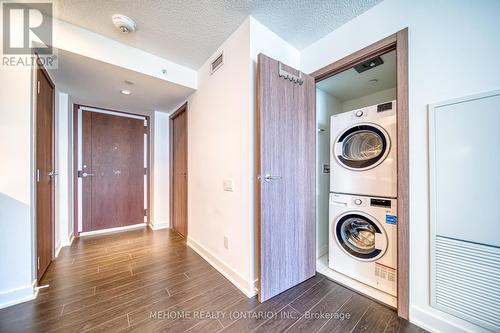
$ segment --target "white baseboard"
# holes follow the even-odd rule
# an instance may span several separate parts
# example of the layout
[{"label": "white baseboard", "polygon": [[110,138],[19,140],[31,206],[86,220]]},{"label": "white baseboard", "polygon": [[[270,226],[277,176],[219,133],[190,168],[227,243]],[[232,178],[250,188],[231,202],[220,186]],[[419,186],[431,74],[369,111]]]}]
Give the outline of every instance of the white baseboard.
[{"label": "white baseboard", "polygon": [[112,233],[116,232],[129,230],[147,227],[147,223],[141,223],[137,224],[128,226],[112,228],[105,229],[87,232],[82,232],[78,235],[81,237],[103,234]]},{"label": "white baseboard", "polygon": [[74,239],[75,238],[73,233],[66,238],[61,240],[61,247],[64,247],[71,246],[72,243]]},{"label": "white baseboard", "polygon": [[241,291],[249,298],[255,296],[256,292],[253,284],[248,281],[243,277],[236,271],[216,256],[203,246],[197,242],[189,236],[187,238],[187,245],[200,255],[204,259],[212,266],[223,275]]},{"label": "white baseboard", "polygon": [[57,258],[59,256],[60,252],[63,247],[71,246],[72,243],[74,239],[74,234],[72,234],[66,238],[61,239],[61,240],[57,247],[56,245],[55,252],[55,257]]},{"label": "white baseboard", "polygon": [[154,231],[162,229],[166,229],[169,228],[169,223],[167,222],[161,222],[157,223],[151,222],[153,223],[149,223],[149,227]]},{"label": "white baseboard", "polygon": [[7,291],[0,293],[0,309],[1,309],[21,303],[35,299],[38,293],[35,291],[36,279],[33,283],[27,286]]},{"label": "white baseboard", "polygon": [[57,246],[56,244],[55,253],[55,258],[57,258],[58,257],[60,252],[62,248],[62,242],[60,242]]},{"label": "white baseboard", "polygon": [[75,238],[75,236],[73,232],[70,236],[69,242],[70,243],[64,246],[71,246]]},{"label": "white baseboard", "polygon": [[490,333],[492,332],[471,323],[445,313],[443,313],[439,310],[432,308],[428,308],[431,310],[426,310],[414,305],[410,306],[410,322],[430,332],[443,333]]}]

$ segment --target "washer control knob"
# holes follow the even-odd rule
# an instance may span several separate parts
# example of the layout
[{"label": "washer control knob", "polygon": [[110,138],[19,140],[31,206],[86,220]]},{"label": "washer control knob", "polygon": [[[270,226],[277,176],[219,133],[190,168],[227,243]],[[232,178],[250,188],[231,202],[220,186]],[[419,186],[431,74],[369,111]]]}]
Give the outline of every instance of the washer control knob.
[{"label": "washer control knob", "polygon": [[356,112],[356,117],[360,117],[363,116],[363,112],[364,111],[360,110]]},{"label": "washer control knob", "polygon": [[355,199],[354,201],[355,205],[359,205],[358,206],[362,204],[362,200],[360,199]]}]

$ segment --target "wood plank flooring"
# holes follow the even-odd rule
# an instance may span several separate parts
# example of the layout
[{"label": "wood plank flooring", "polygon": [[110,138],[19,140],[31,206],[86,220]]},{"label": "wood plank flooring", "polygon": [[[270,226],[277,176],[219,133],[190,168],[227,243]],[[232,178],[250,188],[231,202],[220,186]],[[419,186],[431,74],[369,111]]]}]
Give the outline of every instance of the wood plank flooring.
[{"label": "wood plank flooring", "polygon": [[50,266],[40,284],[49,286],[40,290],[37,299],[0,310],[0,332],[233,332],[425,332],[419,328],[397,317],[395,312],[323,277],[318,275],[264,303],[259,303],[255,297],[249,299],[191,249],[186,246],[184,239],[175,232],[167,229],[153,232],[147,228],[120,233],[82,238],[75,241],[71,247],[63,248],[59,256]]}]

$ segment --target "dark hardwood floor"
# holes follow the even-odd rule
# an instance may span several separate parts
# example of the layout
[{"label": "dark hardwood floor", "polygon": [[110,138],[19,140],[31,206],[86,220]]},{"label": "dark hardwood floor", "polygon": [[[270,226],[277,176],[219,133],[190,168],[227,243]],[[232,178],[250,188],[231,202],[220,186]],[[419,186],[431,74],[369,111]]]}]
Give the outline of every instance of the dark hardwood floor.
[{"label": "dark hardwood floor", "polygon": [[184,243],[184,239],[172,230],[149,231],[149,228],[113,234],[81,238],[75,241],[71,247],[63,248],[58,258],[51,264],[41,282],[49,287],[41,289],[36,300],[0,310],[0,332],[148,332],[153,331],[180,332],[350,332],[424,332],[419,328],[397,317],[395,312],[385,307],[318,275],[262,304],[254,298],[249,299]]}]

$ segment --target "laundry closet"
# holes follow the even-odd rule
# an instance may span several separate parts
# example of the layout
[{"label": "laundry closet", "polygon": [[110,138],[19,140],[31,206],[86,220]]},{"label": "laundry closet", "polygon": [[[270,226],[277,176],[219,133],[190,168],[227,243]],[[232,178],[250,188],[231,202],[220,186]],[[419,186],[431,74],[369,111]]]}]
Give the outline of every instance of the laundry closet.
[{"label": "laundry closet", "polygon": [[317,136],[316,168],[316,245],[317,271],[335,281],[392,307],[397,307],[397,229],[398,225],[397,202],[397,149],[396,90],[397,82],[396,51],[391,51],[358,64],[316,83]]}]

